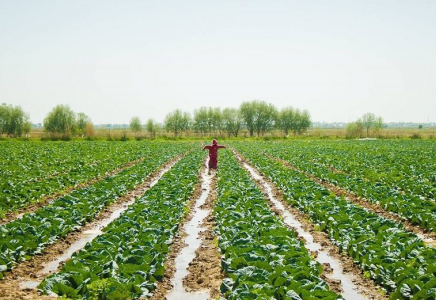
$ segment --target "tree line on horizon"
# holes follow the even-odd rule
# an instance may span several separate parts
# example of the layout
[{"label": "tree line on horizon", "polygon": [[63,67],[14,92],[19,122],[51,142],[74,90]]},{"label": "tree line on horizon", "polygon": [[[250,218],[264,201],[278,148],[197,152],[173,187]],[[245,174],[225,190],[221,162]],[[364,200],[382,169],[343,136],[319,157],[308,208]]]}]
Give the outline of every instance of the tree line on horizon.
[{"label": "tree line on horizon", "polygon": [[[215,135],[223,133],[237,138],[241,130],[246,129],[251,137],[255,135],[260,136],[273,129],[281,129],[286,136],[291,132],[295,135],[301,134],[311,126],[311,119],[308,111],[288,107],[278,110],[275,106],[264,101],[255,100],[247,102],[243,102],[238,109],[234,108],[202,107],[195,110],[192,117],[190,113],[177,109],[167,114],[162,125],[150,118],[143,127],[139,117],[133,117],[130,122],[130,128],[136,135],[144,129],[154,138],[157,132],[163,130],[171,133],[176,137],[188,132],[203,135]],[[67,105],[57,105],[48,113],[43,122],[44,131],[52,138],[68,138],[74,136],[92,136],[94,132],[94,127],[90,118],[83,112],[76,113]],[[3,104],[0,108],[0,136],[4,133],[9,136],[18,137],[30,132],[31,126],[28,114],[24,113],[21,107]]]},{"label": "tree line on horizon", "polygon": [[[139,117],[132,117],[129,126],[137,138],[144,129],[148,132],[150,137],[154,138],[157,132],[166,131],[177,137],[183,134],[187,135],[198,134],[202,136],[215,136],[225,134],[229,137],[237,137],[242,130],[246,130],[250,136],[262,136],[267,132],[273,130],[280,130],[285,136],[294,135],[300,135],[309,129],[312,123],[309,111],[288,107],[278,109],[272,104],[262,101],[254,100],[241,103],[240,108],[201,107],[195,110],[193,114],[177,109],[167,114],[162,125],[150,118],[143,126]],[[82,112],[76,113],[70,109],[68,105],[57,105],[48,113],[43,122],[44,131],[52,138],[69,138],[73,136],[88,137],[94,136],[94,127],[89,116]],[[4,134],[11,137],[18,137],[30,133],[31,125],[28,115],[18,106],[3,104],[0,107],[0,137]],[[346,137],[362,137],[366,131],[366,137],[381,130],[383,126],[383,119],[371,113],[366,113],[356,121],[348,124],[346,130]]]},{"label": "tree line on horizon", "polygon": [[[194,132],[203,136],[210,136],[224,133],[231,137],[237,137],[242,129],[247,129],[251,138],[255,135],[262,136],[267,132],[274,129],[280,129],[287,137],[291,131],[295,135],[304,133],[311,125],[311,119],[308,111],[287,107],[278,110],[275,106],[264,101],[255,100],[248,102],[243,102],[238,109],[234,108],[202,107],[195,110],[192,118],[190,113],[177,109],[167,114],[163,123],[163,129],[177,137],[185,133],[190,133]],[[132,117],[130,124],[130,129],[137,135],[143,129],[139,117]],[[153,138],[160,125],[150,118],[144,127]]]}]

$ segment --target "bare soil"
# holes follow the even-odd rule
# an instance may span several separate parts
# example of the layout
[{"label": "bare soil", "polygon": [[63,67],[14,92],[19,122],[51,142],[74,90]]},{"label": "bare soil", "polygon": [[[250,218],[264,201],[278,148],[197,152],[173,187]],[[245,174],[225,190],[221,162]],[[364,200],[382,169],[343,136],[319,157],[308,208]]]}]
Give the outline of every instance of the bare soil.
[{"label": "bare soil", "polygon": [[349,174],[342,170],[337,169],[334,167],[330,165],[323,165],[325,166],[331,171],[334,173],[338,174],[349,175]]},{"label": "bare soil", "polygon": [[[262,177],[262,179],[272,187],[274,196],[302,225],[303,229],[311,234],[315,242],[320,244],[323,251],[327,251],[331,256],[339,260],[342,265],[344,273],[353,275],[353,282],[358,288],[358,292],[372,300],[377,300],[388,299],[388,297],[379,293],[382,289],[371,280],[367,278],[363,277],[363,273],[357,264],[354,264],[352,259],[347,255],[340,252],[338,247],[333,244],[326,233],[315,230],[315,226],[309,219],[309,217],[296,208],[292,207],[286,202],[284,193],[279,189],[262,173],[249,163],[247,159],[239,153],[234,150],[235,155],[241,163],[244,162],[253,167]],[[329,264],[323,264],[323,273],[321,277],[329,286],[331,290],[341,294],[342,291],[341,281],[331,279],[324,275],[333,272]],[[272,211],[282,218],[281,211],[280,213],[269,200],[268,203],[272,209]],[[253,179],[261,190],[267,195],[263,184],[253,178]],[[311,253],[316,257],[318,253]],[[299,238],[305,242],[304,237]],[[293,231],[297,231],[294,228],[290,227]]]},{"label": "bare soil", "polygon": [[217,197],[216,190],[216,178],[214,175],[212,183],[211,192],[206,200],[205,204],[200,208],[210,210],[209,214],[200,226],[207,229],[199,234],[202,241],[200,246],[196,251],[196,256],[190,264],[188,269],[189,273],[183,280],[183,284],[188,292],[194,291],[207,290],[209,291],[210,299],[217,299],[220,295],[220,286],[225,275],[221,271],[221,258],[216,240],[216,237],[213,231],[216,224],[213,214],[213,209],[215,205]]},{"label": "bare soil", "polygon": [[[136,186],[134,190],[130,191],[125,195],[119,198],[113,204],[101,211],[93,221],[83,226],[76,231],[72,232],[62,239],[45,248],[43,253],[38,255],[33,256],[30,260],[22,262],[13,268],[12,271],[6,272],[4,279],[0,281],[0,299],[45,299],[35,289],[31,290],[20,290],[20,283],[35,280],[41,281],[47,274],[42,275],[41,272],[44,268],[44,265],[55,260],[67,250],[69,246],[81,238],[84,232],[92,229],[99,225],[102,221],[106,219],[115,211],[122,207],[131,200],[144,194],[149,188],[151,183],[173,164],[180,159],[184,155],[181,155],[164,164],[159,170],[154,172],[142,183]],[[58,271],[63,267],[59,266]]]},{"label": "bare soil", "polygon": [[8,223],[20,218],[21,216],[25,214],[34,212],[43,207],[63,196],[68,194],[75,190],[85,188],[90,186],[97,182],[102,180],[106,178],[117,174],[145,160],[147,158],[142,158],[130,162],[126,164],[121,167],[111,171],[101,176],[95,178],[87,182],[73,186],[56,193],[49,195],[43,197],[35,202],[30,203],[24,207],[17,210],[6,213],[5,217],[0,220],[0,225]]}]

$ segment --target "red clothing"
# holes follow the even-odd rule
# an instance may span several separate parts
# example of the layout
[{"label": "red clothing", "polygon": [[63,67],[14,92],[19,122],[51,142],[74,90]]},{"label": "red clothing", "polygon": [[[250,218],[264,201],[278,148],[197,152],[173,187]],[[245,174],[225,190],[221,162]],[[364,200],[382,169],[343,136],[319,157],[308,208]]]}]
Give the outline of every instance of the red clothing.
[{"label": "red clothing", "polygon": [[213,145],[206,145],[203,149],[203,150],[208,149],[209,151],[209,168],[213,168],[216,169],[217,167],[217,161],[218,153],[218,149],[225,148],[226,148],[225,146],[216,144],[211,144]]}]

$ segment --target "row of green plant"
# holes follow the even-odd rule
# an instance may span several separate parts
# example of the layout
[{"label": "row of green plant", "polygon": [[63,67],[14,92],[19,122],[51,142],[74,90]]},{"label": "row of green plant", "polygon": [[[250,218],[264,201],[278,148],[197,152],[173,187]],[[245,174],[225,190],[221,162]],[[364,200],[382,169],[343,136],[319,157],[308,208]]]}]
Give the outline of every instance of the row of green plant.
[{"label": "row of green plant", "polygon": [[165,162],[182,152],[181,148],[172,147],[153,159],[149,159],[117,174],[106,178],[86,188],[76,190],[45,206],[33,213],[26,214],[21,218],[0,226],[0,279],[3,272],[12,268],[15,264],[28,259],[33,255],[41,253],[46,246],[51,244],[90,221],[106,206],[112,203],[119,197],[126,194],[131,190]]},{"label": "row of green plant", "polygon": [[259,148],[237,145],[238,150],[245,156],[280,189],[284,192],[286,201],[291,205],[296,207],[306,214],[317,226],[321,230],[327,232],[332,242],[338,246],[341,251],[348,254],[360,267],[366,276],[370,277],[390,294],[390,299],[434,299],[436,287],[436,249],[428,247],[415,235],[404,230],[402,225],[383,218],[351,203],[342,197],[338,197],[328,190],[312,181],[299,172],[294,171],[271,159],[259,153]]},{"label": "row of green plant", "polygon": [[24,143],[20,142],[3,142],[0,157],[0,217],[7,212],[19,209],[31,202],[35,202],[46,196],[51,195],[103,175],[107,172],[118,168],[129,162],[142,158],[149,157],[161,152],[169,143],[120,143],[98,142],[49,143],[33,142]]},{"label": "row of green plant", "polygon": [[84,249],[74,255],[63,267],[61,271],[46,278],[39,287],[42,292],[51,293],[76,299],[135,299],[141,296],[150,296],[158,281],[162,280],[164,273],[164,262],[179,226],[188,210],[189,199],[198,181],[199,168],[204,155],[198,150],[187,155],[162,177],[156,185],[149,190],[132,205],[117,219],[104,229],[104,233],[86,245]]},{"label": "row of green plant", "polygon": [[284,224],[282,220],[271,211],[262,193],[230,153],[230,151],[222,152],[223,156],[221,160],[218,175],[218,198],[214,212],[217,224],[216,232],[219,237],[219,246],[222,257],[222,267],[226,275],[221,287],[221,292],[226,299],[342,299],[339,295],[329,290],[328,286],[320,277],[323,268],[309,254],[302,241]]},{"label": "row of green plant", "polygon": [[[431,231],[436,232],[436,204],[434,201],[413,193],[406,192],[396,189],[382,181],[368,179],[368,176],[362,177],[357,170],[354,175],[334,171],[324,164],[315,162],[317,153],[323,152],[319,149],[309,154],[298,153],[294,152],[292,146],[278,144],[270,145],[257,145],[266,153],[285,160],[302,170],[332,184],[345,189],[373,203],[378,204],[385,209],[395,213],[414,224]],[[356,157],[348,159],[345,155],[340,155],[338,159],[342,159],[348,161],[352,164],[358,159]],[[409,182],[410,186],[414,185],[415,189],[423,186],[422,181]],[[403,181],[406,181],[407,175],[403,175]],[[419,165],[419,159],[414,163]],[[303,153],[303,148],[299,150]],[[431,188],[436,191],[436,187]]]},{"label": "row of green plant", "polygon": [[429,198],[434,200],[436,195],[436,144],[428,141],[350,141],[341,143],[335,142],[297,143],[287,144],[286,149],[290,155],[304,156],[305,160],[312,160],[316,163],[326,165],[372,182],[387,185],[393,189],[400,190]]}]

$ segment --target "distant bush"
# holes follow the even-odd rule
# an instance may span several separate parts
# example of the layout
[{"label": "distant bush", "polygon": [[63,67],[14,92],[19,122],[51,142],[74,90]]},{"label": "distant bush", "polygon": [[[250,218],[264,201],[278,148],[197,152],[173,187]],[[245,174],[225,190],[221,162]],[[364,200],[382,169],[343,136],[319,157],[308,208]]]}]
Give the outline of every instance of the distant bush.
[{"label": "distant bush", "polygon": [[353,138],[357,138],[362,136],[364,127],[362,123],[359,121],[355,121],[357,122],[352,122],[347,125],[346,130],[346,138],[350,139]]},{"label": "distant bush", "polygon": [[413,139],[422,139],[422,136],[419,134],[415,133],[411,135],[410,138]]},{"label": "distant bush", "polygon": [[121,135],[120,139],[118,140],[123,141],[128,141],[129,139],[126,132],[123,132]]},{"label": "distant bush", "polygon": [[45,135],[41,137],[41,140],[44,141],[70,141],[72,138],[72,136],[68,134],[61,134],[55,135],[49,134],[51,135]]}]

